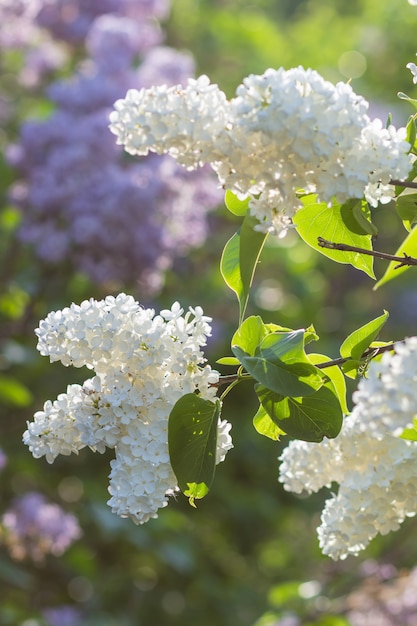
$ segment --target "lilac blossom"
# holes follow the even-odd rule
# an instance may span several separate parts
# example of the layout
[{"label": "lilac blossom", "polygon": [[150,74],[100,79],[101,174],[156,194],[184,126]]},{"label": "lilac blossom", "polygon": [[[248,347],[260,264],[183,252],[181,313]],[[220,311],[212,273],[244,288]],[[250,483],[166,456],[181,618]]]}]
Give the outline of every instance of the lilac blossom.
[{"label": "lilac blossom", "polygon": [[7,462],[7,457],[1,449],[0,450],[0,470],[2,470],[5,466]]},{"label": "lilac blossom", "polygon": [[[192,56],[158,45],[161,33],[155,30],[155,18],[166,16],[167,2],[125,2],[83,3],[83,15],[88,24],[84,44],[89,55],[71,78],[51,83],[46,93],[57,108],[48,119],[27,121],[22,125],[19,144],[8,148],[8,158],[23,177],[10,189],[10,198],[21,209],[23,218],[19,236],[22,241],[33,246],[38,257],[48,263],[70,262],[97,283],[138,283],[143,294],[153,295],[162,287],[164,274],[176,256],[185,254],[190,248],[203,244],[207,235],[207,213],[221,202],[222,195],[208,169],[197,172],[187,172],[168,157],[154,156],[140,160],[128,157],[116,143],[108,128],[108,116],[114,102],[132,84],[146,87],[152,84],[185,82],[195,69]],[[62,3],[43,0],[42,24],[57,36],[58,29],[45,22],[47,15],[59,16],[63,10]],[[68,3],[81,12],[77,2]]]},{"label": "lilac blossom", "polygon": [[417,567],[407,574],[403,573],[396,575],[393,571],[389,580],[377,570],[364,579],[360,587],[347,596],[346,601],[348,618],[350,626],[367,626],[371,624],[375,626],[414,626],[417,622]]},{"label": "lilac blossom", "polygon": [[51,608],[48,608],[43,611],[43,616],[48,626],[82,626],[83,623],[82,614],[77,608],[69,605],[64,605]]},{"label": "lilac blossom", "polygon": [[1,0],[0,7],[0,48],[4,51],[12,49],[22,50],[21,65],[17,73],[17,77],[20,85],[26,87],[36,87],[46,75],[62,66],[67,60],[67,50],[58,42],[49,37],[47,32],[40,29],[36,21],[43,0]]},{"label": "lilac blossom", "polygon": [[63,554],[73,542],[81,536],[81,530],[77,520],[74,515],[65,513],[59,505],[48,502],[43,495],[37,492],[30,492],[15,499],[11,507],[2,515],[2,539],[8,548],[12,557],[19,560],[28,557],[40,562],[48,553],[58,557]]},{"label": "lilac blossom", "polygon": [[37,16],[37,23],[51,32],[56,38],[73,43],[82,43],[95,19],[101,15],[110,13],[125,16],[135,20],[146,21],[161,20],[167,18],[170,7],[170,0],[44,0]]}]

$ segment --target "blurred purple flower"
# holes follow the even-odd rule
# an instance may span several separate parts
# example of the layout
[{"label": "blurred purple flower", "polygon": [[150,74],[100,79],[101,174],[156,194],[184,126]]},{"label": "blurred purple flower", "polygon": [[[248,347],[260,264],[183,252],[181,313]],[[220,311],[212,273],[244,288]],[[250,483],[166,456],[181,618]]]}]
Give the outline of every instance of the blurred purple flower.
[{"label": "blurred purple flower", "polygon": [[166,18],[170,9],[170,0],[42,0],[42,5],[36,18],[39,25],[49,30],[55,38],[77,44],[82,43],[95,19],[102,15],[111,13],[142,21],[149,20],[158,20]]},{"label": "blurred purple flower", "polygon": [[[85,32],[85,47],[91,56],[83,62],[73,77],[53,83],[46,92],[58,109],[47,119],[22,124],[19,144],[8,148],[9,160],[24,176],[10,189],[10,198],[22,210],[23,218],[19,235],[22,241],[34,246],[37,257],[48,263],[70,262],[97,283],[137,283],[143,295],[153,295],[162,287],[164,274],[172,264],[175,257],[203,244],[207,235],[207,213],[220,203],[222,195],[210,171],[187,172],[168,157],[151,156],[140,160],[129,157],[116,143],[108,128],[108,115],[115,100],[124,96],[128,87],[184,83],[194,70],[194,63],[190,55],[154,45],[160,41],[160,31],[155,29],[155,18],[166,15],[168,2],[115,0],[99,3],[91,2],[81,3],[43,0],[43,20],[50,16],[49,28],[57,35],[57,29],[50,27],[54,19],[63,18],[64,4],[80,21],[87,20],[89,28]],[[143,62],[137,67],[138,55]]]},{"label": "blurred purple flower", "polygon": [[60,43],[53,40],[46,31],[42,31],[36,22],[43,0],[0,0],[0,47],[3,51],[9,49],[17,49],[22,51],[20,68],[16,71],[15,66],[12,72],[16,72],[19,83],[26,87],[36,87],[46,75],[62,66],[67,59],[67,51]]},{"label": "blurred purple flower", "polygon": [[36,561],[41,561],[46,554],[61,556],[73,542],[82,535],[77,519],[71,514],[65,513],[59,505],[47,502],[42,494],[35,492],[30,492],[16,499],[12,506],[2,515],[2,539],[8,548],[12,557],[19,560],[29,557]]},{"label": "blurred purple flower", "polygon": [[[408,574],[400,574],[389,580],[384,580],[384,569],[389,566],[378,566],[369,577],[364,579],[363,584],[346,598],[347,609],[347,617],[351,626],[391,626],[417,626],[417,568],[412,569]],[[395,573],[392,568],[391,575]]]},{"label": "blurred purple flower", "polygon": [[43,612],[43,616],[46,621],[48,626],[82,626],[83,622],[81,612],[76,607],[64,605],[62,606],[45,609]]},{"label": "blurred purple flower", "polygon": [[5,466],[7,463],[7,457],[1,449],[0,450],[0,470],[2,470]]}]

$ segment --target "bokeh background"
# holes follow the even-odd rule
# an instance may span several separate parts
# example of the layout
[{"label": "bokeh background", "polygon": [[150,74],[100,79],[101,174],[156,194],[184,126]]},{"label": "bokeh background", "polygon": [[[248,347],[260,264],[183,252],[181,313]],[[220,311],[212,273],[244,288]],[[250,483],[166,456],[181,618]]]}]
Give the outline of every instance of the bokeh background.
[{"label": "bokeh background", "polygon": [[[412,112],[396,95],[399,90],[415,97],[417,90],[405,65],[416,57],[417,10],[404,0],[258,0],[0,0],[0,337],[0,626],[138,626],[147,624],[217,626],[414,626],[417,622],[416,520],[409,519],[398,533],[376,539],[359,557],[336,563],[321,555],[315,532],[326,493],[307,498],[286,494],[277,480],[279,455],[283,445],[258,436],[251,423],[257,405],[251,387],[240,386],[227,397],[223,416],[231,421],[235,447],[219,467],[211,493],[192,510],[181,495],[153,520],[139,527],[112,514],[106,504],[110,451],[102,456],[85,449],[79,456],[58,458],[53,465],[33,459],[21,440],[27,422],[43,403],[88,377],[88,372],[51,364],[37,353],[34,328],[47,313],[91,297],[99,298],[124,291],[159,311],[178,299],[184,306],[200,304],[213,319],[214,332],[206,353],[211,363],[230,352],[230,339],[239,318],[236,300],[223,283],[218,269],[221,250],[240,222],[223,208],[222,196],[209,169],[188,174],[167,157],[130,158],[117,148],[106,122],[113,103],[131,87],[182,83],[190,76],[206,73],[231,97],[244,76],[273,67],[310,66],[332,81],[351,80],[354,90],[369,99],[371,115],[403,126]],[[382,340],[417,334],[417,293],[414,269],[374,293],[371,279],[347,266],[333,264],[290,233],[285,239],[268,242],[257,271],[248,313],[262,315],[264,320],[296,328],[313,324],[322,339],[320,350],[336,357],[341,340],[354,329],[388,309],[391,315]],[[392,206],[374,210],[373,219],[380,229],[376,248],[393,253],[406,234]],[[376,261],[376,273],[381,277],[385,263]]]}]

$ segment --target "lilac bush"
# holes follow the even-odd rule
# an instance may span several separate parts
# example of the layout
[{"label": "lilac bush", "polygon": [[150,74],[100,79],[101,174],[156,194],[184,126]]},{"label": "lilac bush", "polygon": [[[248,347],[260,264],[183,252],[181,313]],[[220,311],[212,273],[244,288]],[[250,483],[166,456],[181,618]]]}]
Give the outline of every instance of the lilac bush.
[{"label": "lilac bush", "polygon": [[58,557],[63,554],[73,542],[81,536],[81,530],[75,516],[65,513],[59,505],[48,502],[43,495],[37,492],[30,492],[15,499],[14,503],[3,515],[1,520],[3,540],[13,558],[18,560],[28,557],[36,561],[42,561],[47,553]]},{"label": "lilac bush", "polygon": [[[164,272],[172,265],[173,259],[205,241],[207,234],[207,213],[220,202],[222,195],[208,170],[187,172],[166,157],[154,156],[140,160],[130,160],[115,143],[108,127],[108,116],[114,101],[121,96],[132,83],[139,87],[165,83],[182,84],[193,74],[194,64],[191,56],[162,45],[162,32],[156,20],[167,15],[168,2],[112,2],[97,3],[42,2],[34,21],[68,42],[83,43],[87,55],[72,77],[53,82],[45,92],[56,108],[47,119],[26,121],[22,126],[18,144],[8,148],[9,159],[23,177],[9,190],[13,202],[21,209],[23,218],[19,236],[22,241],[33,246],[38,258],[48,263],[70,262],[97,283],[138,283],[142,293],[154,294],[162,287]],[[71,21],[66,20],[69,13],[76,17]]]}]

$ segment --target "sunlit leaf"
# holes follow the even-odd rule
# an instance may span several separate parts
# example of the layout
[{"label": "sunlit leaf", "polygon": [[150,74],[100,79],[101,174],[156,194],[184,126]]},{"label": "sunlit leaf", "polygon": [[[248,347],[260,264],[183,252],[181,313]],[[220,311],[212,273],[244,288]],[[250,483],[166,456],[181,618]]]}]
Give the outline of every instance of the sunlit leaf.
[{"label": "sunlit leaf", "polygon": [[417,100],[409,97],[408,95],[402,92],[398,92],[397,95],[400,99],[408,101],[413,107],[417,109]]},{"label": "sunlit leaf", "polygon": [[[407,255],[413,257],[417,257],[417,227],[412,228],[412,229],[396,251],[394,256],[401,257]],[[373,289],[375,290],[384,284],[398,277],[411,267],[407,265],[399,265],[399,261],[390,261],[384,274],[380,280],[374,285]]]},{"label": "sunlit leaf", "polygon": [[229,190],[227,190],[225,194],[225,204],[230,212],[237,216],[245,216],[247,212],[248,207],[250,198],[248,197],[241,201],[234,193]]},{"label": "sunlit leaf", "polygon": [[411,115],[406,126],[406,141],[409,143],[411,147],[411,151],[414,152],[416,148],[415,144],[416,142],[416,120],[417,114]]},{"label": "sunlit leaf", "polygon": [[256,414],[253,419],[253,424],[255,428],[258,433],[271,439],[277,441],[280,439],[280,435],[284,435],[286,434],[271,418],[262,406],[261,404]]},{"label": "sunlit leaf", "polygon": [[353,359],[349,359],[344,363],[343,363],[341,367],[344,373],[348,378],[355,379],[358,377],[360,368],[363,367],[363,362],[359,360]]},{"label": "sunlit leaf", "polygon": [[353,206],[361,200],[351,200],[342,205],[335,202],[330,207],[325,203],[318,203],[316,194],[302,197],[304,207],[297,211],[293,219],[297,231],[307,244],[324,255],[339,263],[348,264],[364,272],[372,278],[375,278],[373,267],[373,258],[358,252],[347,252],[319,247],[318,238],[321,237],[333,243],[342,243],[372,251],[372,239],[370,234],[359,225],[353,214]]},{"label": "sunlit leaf", "polygon": [[287,332],[268,333],[260,317],[247,318],[232,338],[232,351],[244,367],[253,377],[257,381],[269,389],[284,395],[301,396],[311,394],[322,385],[322,377],[319,371],[309,361],[304,350],[304,329]]},{"label": "sunlit leaf", "polygon": [[239,366],[240,362],[234,357],[223,357],[215,361],[218,364],[232,366]]},{"label": "sunlit leaf", "polygon": [[239,303],[240,314],[239,316],[240,322],[243,320],[256,267],[261,252],[266,239],[267,235],[253,229],[257,222],[252,216],[246,215],[240,228],[227,243],[223,251],[221,259],[220,268],[223,278],[228,286],[236,293]]},{"label": "sunlit leaf", "polygon": [[388,319],[389,315],[388,311],[384,311],[384,314],[367,323],[351,333],[343,342],[340,348],[340,355],[344,358],[360,359],[365,351],[376,338]]},{"label": "sunlit leaf", "polygon": [[261,342],[267,335],[270,331],[270,325],[265,325],[261,317],[259,316],[251,316],[244,320],[232,337],[232,345],[237,345],[250,355],[254,355],[256,350]]},{"label": "sunlit leaf", "polygon": [[[335,392],[339,400],[343,414],[347,415],[349,412],[346,400],[346,385],[345,378],[341,370],[336,364],[322,369],[322,373],[329,377],[334,387]],[[316,365],[319,363],[325,363],[331,361],[332,359],[326,355],[316,353],[312,353],[307,355],[311,362]]]},{"label": "sunlit leaf", "polygon": [[417,441],[417,430],[414,428],[407,428],[401,433],[400,438],[413,441]]},{"label": "sunlit leaf", "polygon": [[324,437],[333,438],[337,436],[341,429],[343,414],[339,399],[332,382],[328,381],[318,390],[314,394],[303,397],[290,397],[275,393],[261,385],[256,385],[255,390],[263,407],[275,423],[289,435],[305,441],[318,442],[322,441]]}]

